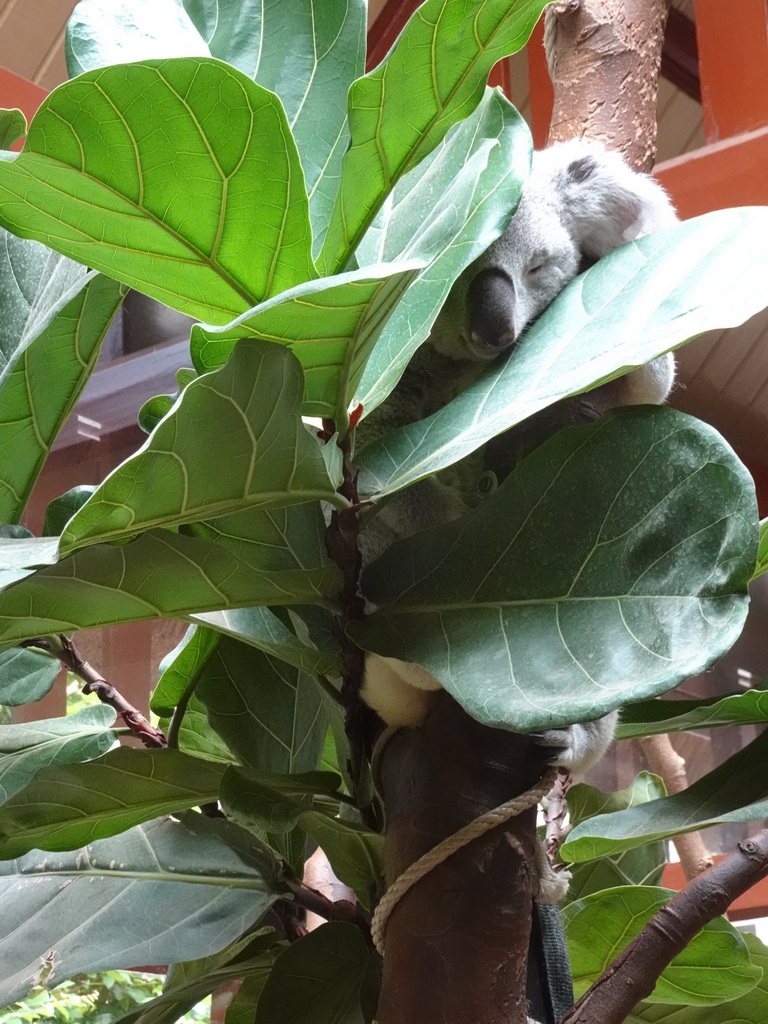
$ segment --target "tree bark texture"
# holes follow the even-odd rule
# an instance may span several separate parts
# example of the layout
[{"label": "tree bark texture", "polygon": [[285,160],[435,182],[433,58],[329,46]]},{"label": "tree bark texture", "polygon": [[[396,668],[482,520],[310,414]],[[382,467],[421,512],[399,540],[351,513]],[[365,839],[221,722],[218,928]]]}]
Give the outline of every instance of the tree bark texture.
[{"label": "tree bark texture", "polygon": [[549,139],[550,144],[574,138],[587,137],[604,142],[607,148],[619,151],[634,169],[644,171],[652,170],[656,152],[656,105],[659,72],[668,4],[667,0],[558,0],[546,13],[545,45],[554,91],[554,104]]},{"label": "tree bark texture", "polygon": [[[387,923],[383,975],[377,1022],[383,1024],[526,1024],[526,967],[530,928],[535,851],[535,809],[531,809],[460,849],[422,879],[396,904]],[[388,885],[410,864],[470,821],[537,783],[547,768],[531,738],[477,724],[446,693],[441,693],[424,729],[402,729],[391,735],[379,753],[376,773],[387,811],[386,873]]]}]

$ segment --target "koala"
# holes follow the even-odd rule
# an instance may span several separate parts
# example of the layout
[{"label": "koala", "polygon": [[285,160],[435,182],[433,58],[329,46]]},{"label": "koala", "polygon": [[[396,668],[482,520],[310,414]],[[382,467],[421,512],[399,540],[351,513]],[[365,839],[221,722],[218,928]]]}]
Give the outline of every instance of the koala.
[{"label": "koala", "polygon": [[[488,364],[509,354],[530,326],[570,281],[620,245],[676,222],[676,215],[664,190],[648,176],[631,171],[620,156],[591,141],[573,140],[536,153],[518,207],[505,232],[457,279],[425,343],[414,356],[391,399],[365,422],[364,444],[402,424],[423,418],[443,406],[478,376]],[[365,564],[396,539],[461,516],[481,500],[483,474],[505,475],[525,455],[561,427],[593,420],[609,408],[620,405],[664,402],[674,382],[674,358],[669,354],[585,394],[557,403],[497,438],[459,464],[400,493],[379,511],[360,537]],[[362,697],[391,726],[413,726],[423,723],[440,683],[421,666],[369,653]],[[552,748],[552,762],[572,772],[583,771],[602,756],[613,738],[615,713],[600,720],[542,733],[541,744]]]}]

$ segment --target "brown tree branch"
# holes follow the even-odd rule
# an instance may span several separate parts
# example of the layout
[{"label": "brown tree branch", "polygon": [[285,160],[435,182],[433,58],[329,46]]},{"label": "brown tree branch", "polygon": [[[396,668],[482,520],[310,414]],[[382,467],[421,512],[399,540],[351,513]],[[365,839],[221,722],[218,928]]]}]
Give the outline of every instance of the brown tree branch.
[{"label": "brown tree branch", "polygon": [[[668,735],[661,734],[641,738],[640,743],[649,768],[662,779],[669,795],[687,790],[688,782],[684,759],[677,753]],[[679,857],[682,869],[687,880],[691,880],[712,866],[713,860],[706,848],[700,832],[692,832],[672,838]]]},{"label": "brown tree branch", "polygon": [[57,638],[49,637],[39,637],[24,642],[21,646],[41,648],[58,658],[62,665],[84,682],[83,693],[95,693],[99,701],[114,708],[133,735],[149,748],[164,748],[168,745],[165,734],[154,726],[108,682],[81,655],[70,638],[60,633]]},{"label": "brown tree branch", "polygon": [[550,860],[554,860],[562,840],[565,820],[568,811],[567,800],[567,793],[573,782],[573,778],[565,772],[560,772],[551,791],[547,797],[543,816],[546,827],[545,838],[545,849]]},{"label": "brown tree branch", "polygon": [[285,883],[296,904],[305,910],[328,921],[341,921],[356,924],[366,936],[370,934],[370,916],[359,904],[344,900],[337,900],[333,901],[321,893],[300,881],[291,879],[287,879]]},{"label": "brown tree branch", "polygon": [[731,855],[690,882],[658,912],[562,1020],[559,1024],[621,1024],[636,1004],[651,993],[660,974],[708,922],[723,914],[734,900],[768,874],[768,828],[739,844]]}]

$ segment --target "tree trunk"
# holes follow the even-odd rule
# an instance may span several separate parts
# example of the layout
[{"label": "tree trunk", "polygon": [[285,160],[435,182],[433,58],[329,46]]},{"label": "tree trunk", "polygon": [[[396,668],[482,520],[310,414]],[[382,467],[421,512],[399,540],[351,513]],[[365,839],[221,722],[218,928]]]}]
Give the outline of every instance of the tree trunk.
[{"label": "tree trunk", "polygon": [[[394,907],[386,927],[383,979],[377,1018],[378,1024],[526,1024],[526,981],[535,848],[535,809],[528,810],[459,850],[415,884]],[[441,695],[424,729],[402,729],[392,735],[379,755],[377,774],[387,811],[386,869],[388,885],[410,864],[467,823],[536,783],[547,768],[531,738],[478,725],[446,693]]]},{"label": "tree trunk", "polygon": [[652,170],[656,153],[656,105],[659,72],[668,4],[666,0],[560,0],[547,10],[545,45],[554,91],[554,104],[549,139],[549,144],[583,136],[603,141],[608,149],[619,150],[633,169],[644,171]]}]

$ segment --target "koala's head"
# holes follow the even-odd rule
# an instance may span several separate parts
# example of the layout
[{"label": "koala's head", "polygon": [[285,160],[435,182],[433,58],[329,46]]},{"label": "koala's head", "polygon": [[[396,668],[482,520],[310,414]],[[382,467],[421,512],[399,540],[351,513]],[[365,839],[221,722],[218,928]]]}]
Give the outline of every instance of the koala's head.
[{"label": "koala's head", "polygon": [[515,344],[527,326],[534,321],[574,277],[618,246],[675,221],[675,214],[663,189],[647,176],[633,172],[618,154],[607,151],[597,143],[574,140],[534,154],[531,174],[525,183],[519,205],[506,231],[456,281],[428,339],[443,354],[458,359],[491,360]]}]

